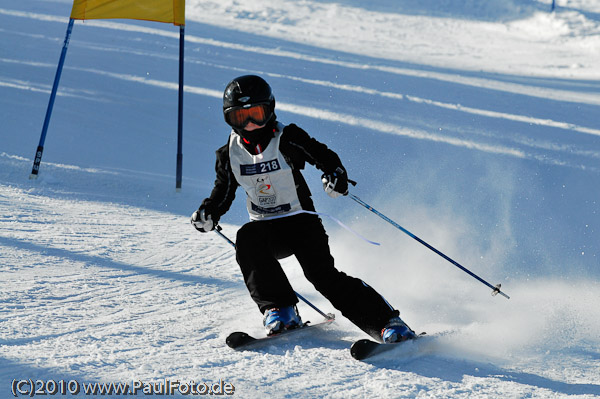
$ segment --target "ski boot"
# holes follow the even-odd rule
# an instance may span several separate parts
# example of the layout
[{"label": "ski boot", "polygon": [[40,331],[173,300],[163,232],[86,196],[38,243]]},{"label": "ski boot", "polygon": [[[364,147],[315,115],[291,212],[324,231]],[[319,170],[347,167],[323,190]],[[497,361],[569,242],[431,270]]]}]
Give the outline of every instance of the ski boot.
[{"label": "ski boot", "polygon": [[393,317],[388,323],[381,331],[381,337],[384,344],[400,342],[410,339],[413,339],[417,337],[414,331],[408,327],[404,321],[399,317]]},{"label": "ski boot", "polygon": [[295,306],[285,306],[287,307],[274,308],[266,310],[264,314],[263,324],[267,331],[267,335],[271,335],[280,333],[286,330],[297,328],[302,326],[303,324]]}]

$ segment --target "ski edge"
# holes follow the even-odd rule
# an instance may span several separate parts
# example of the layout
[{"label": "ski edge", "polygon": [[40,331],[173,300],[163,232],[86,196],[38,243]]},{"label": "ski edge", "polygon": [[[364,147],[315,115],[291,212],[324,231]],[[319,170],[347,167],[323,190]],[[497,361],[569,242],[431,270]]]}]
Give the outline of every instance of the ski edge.
[{"label": "ski edge", "polygon": [[245,332],[239,331],[234,332],[228,335],[226,342],[227,346],[235,350],[243,350],[250,349],[266,344],[279,338],[286,337],[316,327],[323,327],[332,323],[336,320],[334,314],[328,314],[329,318],[313,324],[309,322],[304,323],[302,327],[296,328],[291,330],[287,330],[281,333],[269,336],[255,337]]}]

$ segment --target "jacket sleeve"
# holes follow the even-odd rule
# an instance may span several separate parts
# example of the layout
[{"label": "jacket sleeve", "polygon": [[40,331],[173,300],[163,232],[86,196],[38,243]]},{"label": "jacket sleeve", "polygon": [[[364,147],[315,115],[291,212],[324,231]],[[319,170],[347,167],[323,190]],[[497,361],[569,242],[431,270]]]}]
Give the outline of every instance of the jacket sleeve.
[{"label": "jacket sleeve", "polygon": [[291,162],[295,164],[298,169],[302,169],[305,161],[327,174],[335,172],[337,168],[341,168],[345,173],[346,171],[338,155],[324,144],[311,137],[302,129],[294,124],[290,124],[284,128],[280,147],[283,153],[287,155]]},{"label": "jacket sleeve", "polygon": [[232,172],[229,157],[229,145],[227,144],[216,151],[216,163],[215,168],[216,174],[216,178],[213,189],[209,197],[202,202],[201,208],[206,209],[206,212],[212,216],[214,222],[217,223],[221,216],[227,212],[230,208],[232,203],[235,198],[235,191],[239,185]]}]

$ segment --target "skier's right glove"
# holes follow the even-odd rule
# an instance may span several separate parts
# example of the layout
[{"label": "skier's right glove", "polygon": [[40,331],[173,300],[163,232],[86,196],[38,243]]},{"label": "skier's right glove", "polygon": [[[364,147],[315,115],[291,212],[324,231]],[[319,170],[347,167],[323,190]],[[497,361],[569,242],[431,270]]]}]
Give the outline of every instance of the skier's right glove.
[{"label": "skier's right glove", "polygon": [[205,233],[214,230],[215,225],[210,214],[207,214],[206,209],[201,207],[191,215],[191,224],[199,231]]},{"label": "skier's right glove", "polygon": [[327,174],[323,174],[322,177],[323,188],[326,193],[332,198],[336,198],[340,196],[344,196],[348,194],[348,180],[347,175],[344,169],[339,166],[333,173]]}]

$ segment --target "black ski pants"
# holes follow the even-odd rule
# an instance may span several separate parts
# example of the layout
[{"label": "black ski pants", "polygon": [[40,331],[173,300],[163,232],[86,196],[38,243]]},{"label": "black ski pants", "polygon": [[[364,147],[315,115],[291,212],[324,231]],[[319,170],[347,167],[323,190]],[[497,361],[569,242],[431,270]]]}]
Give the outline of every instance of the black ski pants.
[{"label": "black ski pants", "polygon": [[380,332],[390,318],[399,314],[372,288],[359,279],[348,275],[336,269],[329,248],[327,236],[319,216],[307,214],[300,214],[272,220],[256,221],[245,224],[237,233],[236,246],[236,258],[250,294],[263,314],[265,310],[275,307],[292,306],[299,302],[278,260],[294,255],[302,268],[305,276],[324,297],[347,318],[364,331],[380,340]]}]

